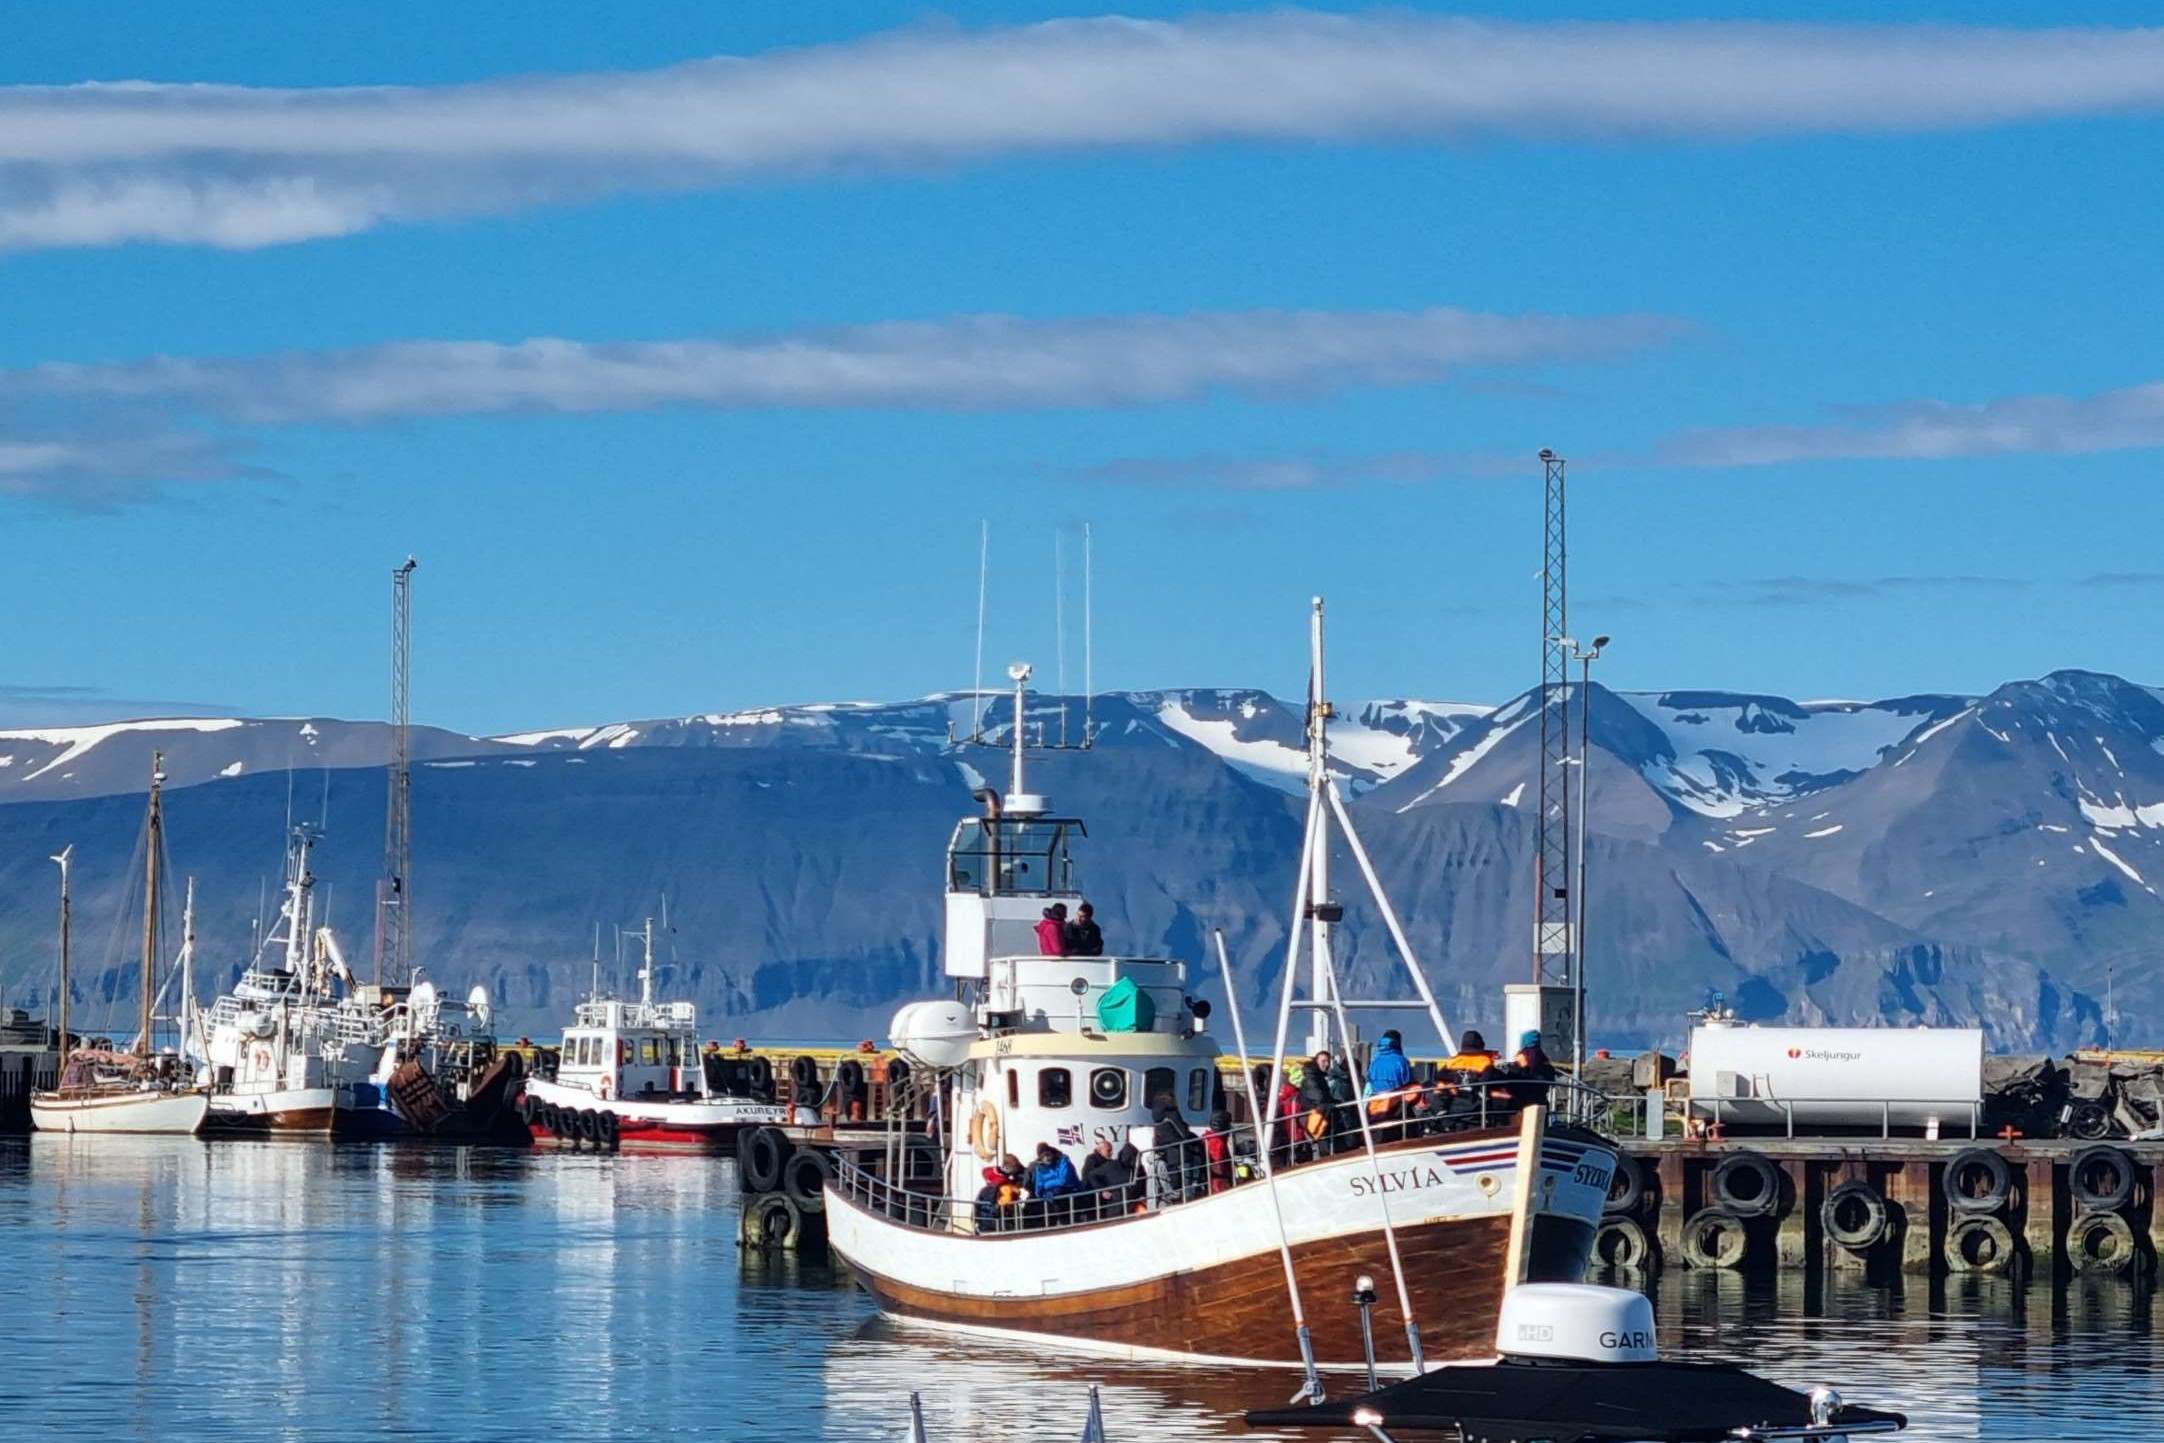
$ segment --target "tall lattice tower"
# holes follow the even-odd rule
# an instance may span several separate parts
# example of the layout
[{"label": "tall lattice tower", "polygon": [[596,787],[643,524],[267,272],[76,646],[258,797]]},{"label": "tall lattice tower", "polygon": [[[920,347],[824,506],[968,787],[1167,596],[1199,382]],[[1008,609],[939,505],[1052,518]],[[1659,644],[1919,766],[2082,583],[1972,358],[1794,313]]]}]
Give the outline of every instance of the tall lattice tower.
[{"label": "tall lattice tower", "polygon": [[1570,843],[1567,604],[1566,460],[1546,448],[1541,453],[1545,485],[1543,540],[1542,665],[1533,981],[1544,984],[1569,985],[1575,976],[1569,888],[1571,848]]},{"label": "tall lattice tower", "polygon": [[411,582],[418,561],[411,556],[392,572],[391,648],[392,652],[392,754],[387,780],[387,813],[384,874],[379,885],[376,972],[378,982],[388,974],[393,981],[404,984],[412,976],[412,934],[410,909],[411,831],[410,643],[411,639]]}]

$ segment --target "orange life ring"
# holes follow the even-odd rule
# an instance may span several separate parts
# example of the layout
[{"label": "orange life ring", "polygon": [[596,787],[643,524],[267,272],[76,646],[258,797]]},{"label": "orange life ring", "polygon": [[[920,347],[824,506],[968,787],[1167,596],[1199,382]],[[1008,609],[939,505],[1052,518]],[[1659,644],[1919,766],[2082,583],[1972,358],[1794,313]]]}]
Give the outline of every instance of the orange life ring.
[{"label": "orange life ring", "polygon": [[981,1101],[971,1118],[969,1137],[974,1152],[979,1161],[994,1162],[1000,1157],[1001,1130],[999,1111],[996,1104],[988,1098]]}]

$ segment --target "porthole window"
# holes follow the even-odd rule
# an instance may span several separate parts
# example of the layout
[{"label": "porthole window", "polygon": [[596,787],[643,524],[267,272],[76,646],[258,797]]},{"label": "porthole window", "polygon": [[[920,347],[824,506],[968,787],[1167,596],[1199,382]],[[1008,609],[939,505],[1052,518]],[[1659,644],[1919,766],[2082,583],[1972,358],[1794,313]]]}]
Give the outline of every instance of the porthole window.
[{"label": "porthole window", "polygon": [[1040,1070],[1038,1074],[1037,1098],[1039,1106],[1049,1109],[1068,1108],[1072,1103],[1072,1079],[1068,1068],[1048,1067]]},{"label": "porthole window", "polygon": [[1090,1101],[1097,1109],[1120,1110],[1127,1106],[1128,1088],[1128,1073],[1122,1068],[1099,1068],[1092,1071],[1090,1078]]},{"label": "porthole window", "polygon": [[1177,1080],[1175,1071],[1170,1068],[1151,1068],[1145,1075],[1143,1103],[1153,1110],[1160,1104],[1177,1105]]}]

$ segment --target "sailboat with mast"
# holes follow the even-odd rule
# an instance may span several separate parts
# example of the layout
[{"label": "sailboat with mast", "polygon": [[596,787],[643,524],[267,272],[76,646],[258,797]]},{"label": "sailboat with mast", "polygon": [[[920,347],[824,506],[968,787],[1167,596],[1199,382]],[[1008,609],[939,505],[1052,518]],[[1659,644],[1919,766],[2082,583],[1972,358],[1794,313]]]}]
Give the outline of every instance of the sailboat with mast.
[{"label": "sailboat with mast", "polygon": [[[208,1093],[192,1084],[179,1052],[154,1050],[154,1015],[161,934],[160,908],[164,866],[163,781],[162,752],[154,755],[144,839],[145,887],[141,961],[139,1030],[130,1051],[78,1047],[66,1052],[57,1089],[32,1093],[30,1104],[33,1127],[42,1132],[194,1135],[203,1125],[209,1107]],[[69,993],[67,914],[63,909],[60,988],[63,999]]]}]

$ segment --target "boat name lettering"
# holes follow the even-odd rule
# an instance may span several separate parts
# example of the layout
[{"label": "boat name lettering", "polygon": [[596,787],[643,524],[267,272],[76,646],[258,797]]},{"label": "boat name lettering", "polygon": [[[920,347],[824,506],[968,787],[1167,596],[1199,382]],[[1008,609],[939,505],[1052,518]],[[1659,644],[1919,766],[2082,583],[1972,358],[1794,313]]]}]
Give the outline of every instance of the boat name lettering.
[{"label": "boat name lettering", "polygon": [[1592,1161],[1582,1161],[1575,1166],[1572,1177],[1574,1183],[1606,1191],[1612,1181],[1612,1169]]},{"label": "boat name lettering", "polygon": [[1352,1196],[1365,1197],[1443,1185],[1447,1180],[1445,1172],[1430,1162],[1372,1175],[1355,1176],[1349,1181]]}]

